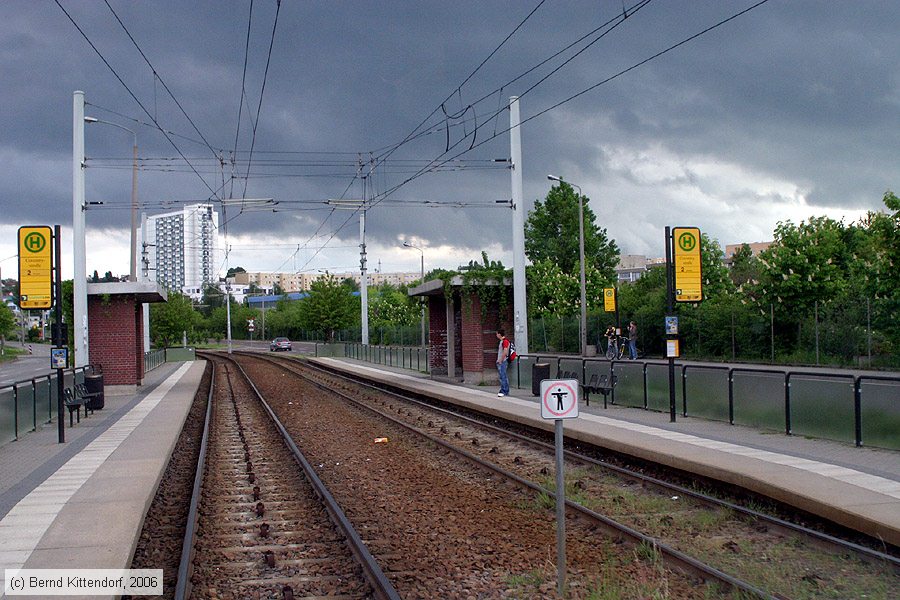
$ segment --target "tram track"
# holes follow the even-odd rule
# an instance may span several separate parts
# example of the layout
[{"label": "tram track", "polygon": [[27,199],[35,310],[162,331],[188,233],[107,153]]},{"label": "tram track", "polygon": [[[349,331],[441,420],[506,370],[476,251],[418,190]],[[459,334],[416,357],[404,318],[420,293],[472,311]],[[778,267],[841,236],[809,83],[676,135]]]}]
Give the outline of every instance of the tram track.
[{"label": "tram track", "polygon": [[[898,581],[898,562],[895,557],[703,494],[599,461],[591,457],[568,451],[567,458],[573,465],[572,489],[566,494],[586,506],[569,506],[574,511],[598,512],[615,516],[604,524],[611,535],[630,539],[634,545],[657,548],[668,562],[707,581],[729,571],[722,581],[753,596],[785,598],[848,597],[889,598]],[[489,461],[545,488],[552,488],[552,445],[395,394],[388,400],[376,397],[390,392],[329,372],[325,380],[321,369],[315,377],[323,384],[332,386],[339,376],[344,392],[363,397],[362,403],[379,405],[407,427],[427,429],[436,434],[437,443],[447,443],[474,455],[476,461]],[[723,569],[697,567],[692,556],[700,556]],[[286,361],[291,370],[311,368],[296,361]],[[520,451],[523,443],[542,455],[530,455]],[[649,487],[656,492],[641,500]],[[759,589],[775,590],[770,597]],[[551,489],[538,492],[552,497]],[[694,523],[688,528],[681,526],[683,522]],[[413,411],[403,405],[416,407]]]},{"label": "tram track", "polygon": [[[693,558],[629,528],[624,528],[600,514],[568,501],[567,511],[570,518],[576,514],[579,518],[567,525],[567,538],[578,540],[578,545],[588,544],[587,555],[569,549],[569,570],[577,570],[589,567],[578,563],[589,557],[594,569],[599,564],[619,561],[622,556],[636,557],[666,571],[674,587],[684,586],[684,576],[690,584],[671,597],[716,597],[775,598],[745,582],[708,566]],[[388,413],[399,408],[392,405],[386,412],[323,385],[296,371],[303,368],[291,360],[286,367],[281,360],[276,361],[258,356],[246,355],[240,359],[252,375],[250,363],[277,364],[283,369],[305,380],[319,391],[320,396],[340,396],[342,402],[349,403],[370,416],[364,417],[371,422],[373,413],[379,416],[375,419],[389,424],[381,427],[393,429],[396,435],[405,440],[414,440],[415,445],[446,456],[458,464],[460,460],[486,474],[493,487],[503,486],[515,488],[522,499],[515,501],[520,506],[527,506],[529,510],[543,512],[543,520],[549,517],[545,499],[555,497],[552,491],[476,455],[445,441]],[[607,536],[597,536],[597,530],[606,530]],[[328,461],[323,461],[320,467],[328,469]],[[483,448],[490,454],[491,448]]]},{"label": "tram track", "polygon": [[343,514],[266,403],[238,365],[221,357],[207,356],[215,365],[204,441],[182,553],[182,561],[176,598],[298,598],[336,595],[343,598],[399,598]]}]

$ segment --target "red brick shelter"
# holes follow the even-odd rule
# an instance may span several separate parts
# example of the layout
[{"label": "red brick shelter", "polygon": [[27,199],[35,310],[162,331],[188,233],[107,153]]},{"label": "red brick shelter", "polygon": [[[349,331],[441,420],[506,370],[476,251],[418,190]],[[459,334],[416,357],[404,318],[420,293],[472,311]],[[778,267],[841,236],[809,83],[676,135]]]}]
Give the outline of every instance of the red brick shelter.
[{"label": "red brick shelter", "polygon": [[495,335],[498,328],[503,328],[509,338],[513,340],[513,302],[510,283],[486,281],[475,286],[503,286],[506,302],[496,299],[498,294],[484,295],[491,298],[489,306],[484,306],[477,290],[472,284],[465,285],[462,276],[456,276],[451,281],[446,292],[443,280],[431,280],[408,291],[410,296],[418,296],[427,298],[429,312],[429,331],[430,367],[432,375],[472,383],[494,384],[499,382],[496,364],[496,357],[499,343]]},{"label": "red brick shelter", "polygon": [[88,283],[88,347],[90,363],[102,367],[105,386],[141,386],[144,376],[143,327],[142,303],[167,302],[166,291],[155,283],[139,282]]}]

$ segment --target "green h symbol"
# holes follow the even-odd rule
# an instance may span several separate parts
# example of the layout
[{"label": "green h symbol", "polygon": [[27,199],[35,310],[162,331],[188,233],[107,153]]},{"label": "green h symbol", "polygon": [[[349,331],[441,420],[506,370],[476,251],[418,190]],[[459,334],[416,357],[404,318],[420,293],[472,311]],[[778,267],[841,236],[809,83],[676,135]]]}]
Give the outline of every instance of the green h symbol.
[{"label": "green h symbol", "polygon": [[47,243],[44,236],[37,232],[31,232],[25,237],[24,244],[26,249],[32,253],[36,253],[42,251]]}]

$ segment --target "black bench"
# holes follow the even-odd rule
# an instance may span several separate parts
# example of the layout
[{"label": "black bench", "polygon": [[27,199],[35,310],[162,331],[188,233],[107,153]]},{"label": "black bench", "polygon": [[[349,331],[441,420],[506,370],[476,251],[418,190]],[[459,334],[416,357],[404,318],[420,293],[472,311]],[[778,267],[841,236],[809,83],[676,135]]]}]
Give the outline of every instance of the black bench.
[{"label": "black bench", "polygon": [[102,394],[102,392],[89,392],[85,384],[83,383],[79,383],[75,384],[75,396],[82,399],[86,414],[87,416],[87,410],[90,410],[92,414],[96,407],[95,402]]},{"label": "black bench", "polygon": [[72,416],[73,412],[77,412],[78,420],[80,424],[80,409],[84,402],[82,399],[76,396],[71,388],[64,388],[63,393],[63,400],[64,406],[69,410],[70,423],[70,427],[74,426],[73,420]]},{"label": "black bench", "polygon": [[611,378],[606,374],[599,375],[595,374],[591,376],[589,382],[583,386],[585,396],[586,404],[590,406],[590,393],[599,393],[603,395],[604,399],[604,405],[606,405],[606,400],[608,396],[612,391],[616,382],[616,377],[614,374]]}]

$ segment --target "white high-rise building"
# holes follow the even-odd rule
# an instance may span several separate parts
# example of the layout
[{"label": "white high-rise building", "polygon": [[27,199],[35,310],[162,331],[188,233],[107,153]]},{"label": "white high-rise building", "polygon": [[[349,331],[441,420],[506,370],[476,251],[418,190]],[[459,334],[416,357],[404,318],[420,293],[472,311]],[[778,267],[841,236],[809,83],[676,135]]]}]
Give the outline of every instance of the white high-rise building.
[{"label": "white high-rise building", "polygon": [[202,295],[204,285],[217,283],[218,277],[216,270],[218,215],[212,204],[185,205],[180,211],[146,216],[146,265],[150,271],[149,279],[154,279],[168,289],[199,299]]}]

